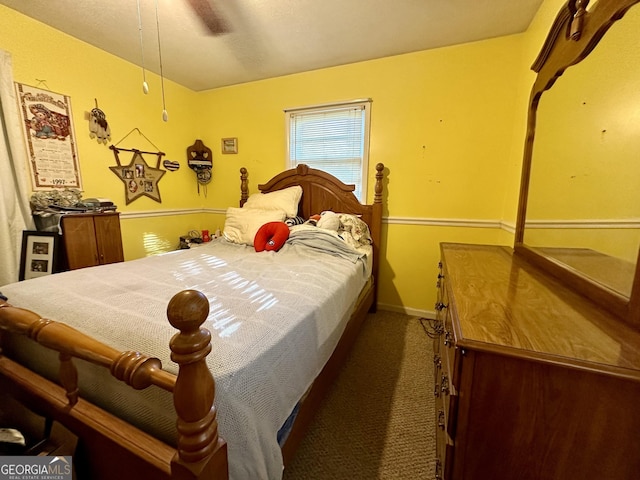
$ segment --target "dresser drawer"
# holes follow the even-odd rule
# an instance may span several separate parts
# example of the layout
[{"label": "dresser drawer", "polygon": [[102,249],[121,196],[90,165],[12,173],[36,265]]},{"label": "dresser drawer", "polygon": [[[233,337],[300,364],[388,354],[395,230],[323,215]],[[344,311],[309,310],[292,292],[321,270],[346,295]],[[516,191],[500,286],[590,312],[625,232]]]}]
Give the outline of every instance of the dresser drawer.
[{"label": "dresser drawer", "polygon": [[441,480],[450,479],[451,477],[454,448],[454,444],[448,432],[448,425],[451,420],[447,416],[444,406],[447,398],[439,397],[436,400],[436,453],[437,463],[436,467],[435,478]]},{"label": "dresser drawer", "polygon": [[458,351],[449,311],[448,292],[445,286],[444,274],[441,267],[437,278],[438,298],[436,305],[436,326],[437,334],[433,341],[434,357],[434,385],[435,407],[436,441],[436,469],[434,478],[441,480],[451,479],[455,441],[456,420],[458,400]]}]

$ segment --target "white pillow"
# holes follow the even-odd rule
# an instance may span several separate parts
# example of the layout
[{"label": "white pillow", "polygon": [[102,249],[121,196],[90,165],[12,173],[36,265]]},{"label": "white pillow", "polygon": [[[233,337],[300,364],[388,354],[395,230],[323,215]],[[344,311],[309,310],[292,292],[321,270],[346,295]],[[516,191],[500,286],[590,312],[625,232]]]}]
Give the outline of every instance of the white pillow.
[{"label": "white pillow", "polygon": [[226,213],[226,217],[223,234],[226,239],[234,243],[243,244],[253,246],[254,238],[259,228],[266,223],[274,221],[284,221],[285,217],[284,211],[280,210],[246,209],[233,207],[229,207]]},{"label": "white pillow", "polygon": [[268,193],[258,193],[250,195],[242,208],[252,209],[275,210],[281,210],[285,212],[287,217],[295,217],[298,213],[298,207],[303,191],[301,186],[297,185],[280,190]]}]

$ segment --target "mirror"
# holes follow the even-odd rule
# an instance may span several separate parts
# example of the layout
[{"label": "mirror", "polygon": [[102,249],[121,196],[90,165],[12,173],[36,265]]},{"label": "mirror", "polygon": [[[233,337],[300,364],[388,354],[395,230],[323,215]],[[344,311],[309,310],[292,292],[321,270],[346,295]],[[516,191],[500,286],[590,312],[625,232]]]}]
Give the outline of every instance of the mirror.
[{"label": "mirror", "polygon": [[[532,91],[529,118],[529,135],[527,140],[515,248],[519,252],[626,320],[640,325],[639,309],[635,308],[634,286],[640,242],[640,7],[629,8],[639,0],[600,0],[587,11],[577,7],[578,2],[570,2],[561,12],[534,68],[539,74]],[[570,34],[579,29],[579,38],[572,40]],[[623,21],[616,21],[620,14],[626,12]]]},{"label": "mirror", "polygon": [[627,12],[624,22],[615,24],[590,55],[583,61],[567,70],[541,98],[538,107],[523,243],[542,250],[545,254],[582,271],[597,281],[630,298],[640,239],[640,53],[640,7]]}]

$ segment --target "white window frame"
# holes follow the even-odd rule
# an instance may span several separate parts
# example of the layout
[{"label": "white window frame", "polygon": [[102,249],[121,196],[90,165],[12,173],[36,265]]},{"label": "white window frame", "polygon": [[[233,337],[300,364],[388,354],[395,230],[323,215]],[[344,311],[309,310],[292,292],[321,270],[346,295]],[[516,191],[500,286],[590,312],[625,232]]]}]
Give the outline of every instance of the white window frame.
[{"label": "white window frame", "polygon": [[[364,203],[367,197],[367,181],[368,177],[370,125],[371,109],[372,99],[360,99],[350,101],[331,103],[302,107],[289,108],[284,110],[285,114],[285,123],[287,147],[286,154],[286,169],[296,168],[298,162],[291,158],[291,128],[292,116],[298,113],[320,113],[332,110],[349,108],[350,107],[360,108],[364,111],[363,142],[359,190],[357,184],[355,193],[360,202]],[[322,169],[310,162],[309,167]],[[328,171],[330,173],[334,175],[334,172]]]}]

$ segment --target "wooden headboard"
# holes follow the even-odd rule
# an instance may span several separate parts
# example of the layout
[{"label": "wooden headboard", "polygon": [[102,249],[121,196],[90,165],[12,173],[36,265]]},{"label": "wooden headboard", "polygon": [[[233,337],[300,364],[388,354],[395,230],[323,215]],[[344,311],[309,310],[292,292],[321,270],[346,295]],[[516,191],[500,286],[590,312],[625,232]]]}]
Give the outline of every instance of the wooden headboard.
[{"label": "wooden headboard", "polygon": [[[357,215],[368,224],[373,242],[373,273],[377,291],[378,279],[379,255],[382,233],[382,209],[383,175],[384,165],[379,162],[376,166],[376,180],[374,190],[374,200],[372,204],[362,204],[354,194],[355,186],[346,184],[330,174],[321,170],[311,168],[303,164],[299,165],[294,169],[287,170],[278,174],[265,184],[258,185],[259,190],[263,193],[267,193],[298,185],[302,187],[303,192],[299,207],[298,214],[306,219],[315,214],[330,210],[339,213],[348,213]],[[244,205],[249,196],[248,187],[248,172],[244,167],[240,169],[241,175],[241,192],[240,207]]]}]

